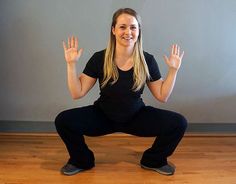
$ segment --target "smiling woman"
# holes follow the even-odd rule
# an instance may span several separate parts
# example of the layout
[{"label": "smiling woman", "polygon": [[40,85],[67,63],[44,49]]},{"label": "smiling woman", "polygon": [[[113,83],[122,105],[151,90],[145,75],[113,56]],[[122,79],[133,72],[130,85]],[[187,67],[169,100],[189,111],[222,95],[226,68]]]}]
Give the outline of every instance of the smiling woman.
[{"label": "smiling woman", "polygon": [[127,47],[131,47],[131,49],[132,49],[139,35],[139,26],[137,21],[136,18],[128,14],[122,14],[117,18],[117,22],[115,26],[112,27],[112,32],[114,35],[116,39],[117,47],[122,46]]},{"label": "smiling woman", "polygon": [[76,64],[82,53],[82,49],[79,49],[77,38],[73,37],[68,38],[68,43],[63,42],[65,58],[67,65],[68,86],[73,98],[78,99],[86,95],[94,85],[98,78],[100,87],[100,97],[95,101],[93,105],[67,110],[60,113],[55,120],[56,127],[59,134],[66,145],[70,156],[69,160],[61,170],[64,175],[72,175],[85,170],[90,169],[95,166],[95,160],[93,152],[87,146],[84,139],[84,135],[91,136],[98,136],[118,132],[122,132],[138,136],[153,137],[157,137],[153,145],[144,152],[140,163],[142,168],[152,170],[165,175],[173,175],[176,168],[167,162],[167,157],[172,154],[183,136],[186,129],[187,123],[186,119],[178,113],[160,109],[145,105],[141,97],[146,83],[155,98],[159,101],[166,102],[170,95],[174,86],[177,73],[180,67],[183,56],[178,45],[172,45],[170,56],[164,58],[169,68],[169,71],[166,78],[162,79],[157,63],[153,55],[143,51],[142,42],[142,35],[140,18],[134,10],[129,8],[124,8],[116,11],[113,16],[110,33],[110,38],[107,49],[97,52],[91,57],[81,75],[77,78]]}]

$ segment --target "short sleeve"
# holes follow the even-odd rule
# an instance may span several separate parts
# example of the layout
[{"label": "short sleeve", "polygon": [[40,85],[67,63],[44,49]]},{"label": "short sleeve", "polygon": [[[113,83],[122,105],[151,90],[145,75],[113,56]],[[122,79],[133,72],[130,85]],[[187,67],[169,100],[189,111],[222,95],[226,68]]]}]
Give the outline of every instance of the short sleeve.
[{"label": "short sleeve", "polygon": [[94,78],[98,78],[98,71],[99,73],[98,69],[96,60],[97,62],[99,58],[98,59],[96,52],[89,60],[86,65],[83,71],[83,73],[89,76]]},{"label": "short sleeve", "polygon": [[160,79],[161,78],[161,74],[157,63],[153,55],[151,55],[147,53],[145,53],[145,59],[148,66],[150,77],[151,77],[149,81],[152,82]]}]

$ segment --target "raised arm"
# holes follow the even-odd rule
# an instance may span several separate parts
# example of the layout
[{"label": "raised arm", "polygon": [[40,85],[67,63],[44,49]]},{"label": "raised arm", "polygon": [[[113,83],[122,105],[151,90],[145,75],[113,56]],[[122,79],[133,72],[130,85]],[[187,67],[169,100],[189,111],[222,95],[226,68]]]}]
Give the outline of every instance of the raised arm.
[{"label": "raised arm", "polygon": [[184,53],[183,51],[181,55],[180,54],[180,47],[177,45],[172,45],[170,56],[169,58],[166,56],[164,56],[164,59],[169,68],[167,76],[165,80],[161,79],[153,82],[150,82],[147,84],[151,92],[156,99],[161,102],[167,102],[167,101],[171,94],[175,84],[177,73],[181,65],[182,60]]},{"label": "raised arm", "polygon": [[65,58],[67,65],[67,75],[68,87],[70,92],[73,99],[78,99],[86,95],[91,88],[93,87],[96,82],[96,78],[93,78],[82,73],[82,74],[78,76],[76,68],[76,64],[78,61],[83,51],[84,50],[80,49],[78,51],[78,38],[73,36],[68,38],[68,46],[63,40],[63,45]]}]

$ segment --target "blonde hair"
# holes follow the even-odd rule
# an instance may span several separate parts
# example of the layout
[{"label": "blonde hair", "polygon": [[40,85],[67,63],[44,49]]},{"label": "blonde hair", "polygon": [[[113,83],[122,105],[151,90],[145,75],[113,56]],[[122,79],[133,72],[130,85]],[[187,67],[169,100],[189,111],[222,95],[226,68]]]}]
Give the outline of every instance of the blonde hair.
[{"label": "blonde hair", "polygon": [[137,91],[141,89],[145,84],[147,79],[150,79],[150,76],[147,64],[146,63],[145,58],[143,53],[142,42],[141,24],[141,20],[137,13],[132,9],[128,8],[123,8],[125,9],[120,9],[116,11],[113,15],[112,24],[111,26],[110,37],[106,50],[105,54],[103,70],[104,74],[101,86],[102,88],[106,86],[111,79],[112,79],[111,83],[112,85],[118,81],[119,75],[117,67],[114,61],[114,60],[116,41],[115,37],[112,32],[112,28],[115,27],[115,26],[117,22],[117,18],[122,14],[128,14],[136,18],[139,28],[139,35],[137,40],[134,46],[132,57],[134,64],[133,68],[134,68],[133,76],[134,84],[132,89],[133,91]]}]

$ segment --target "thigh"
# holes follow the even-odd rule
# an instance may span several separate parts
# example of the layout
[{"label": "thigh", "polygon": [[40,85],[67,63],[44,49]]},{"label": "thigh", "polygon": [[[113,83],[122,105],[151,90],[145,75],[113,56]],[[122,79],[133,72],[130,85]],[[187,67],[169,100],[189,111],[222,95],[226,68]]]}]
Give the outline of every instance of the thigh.
[{"label": "thigh", "polygon": [[71,130],[72,131],[83,135],[92,136],[96,136],[108,134],[114,132],[113,127],[112,127],[110,122],[103,113],[102,111],[95,106],[91,105],[89,106],[82,107],[66,110],[60,113],[57,117],[55,121],[57,127],[58,126],[64,127]]},{"label": "thigh", "polygon": [[175,112],[156,108],[149,106],[144,106],[137,114],[127,125],[125,132],[131,134],[139,136],[148,136],[152,137],[153,136],[157,136],[167,134],[169,133],[175,129],[179,126],[182,126],[186,121],[184,117],[180,114]]}]

